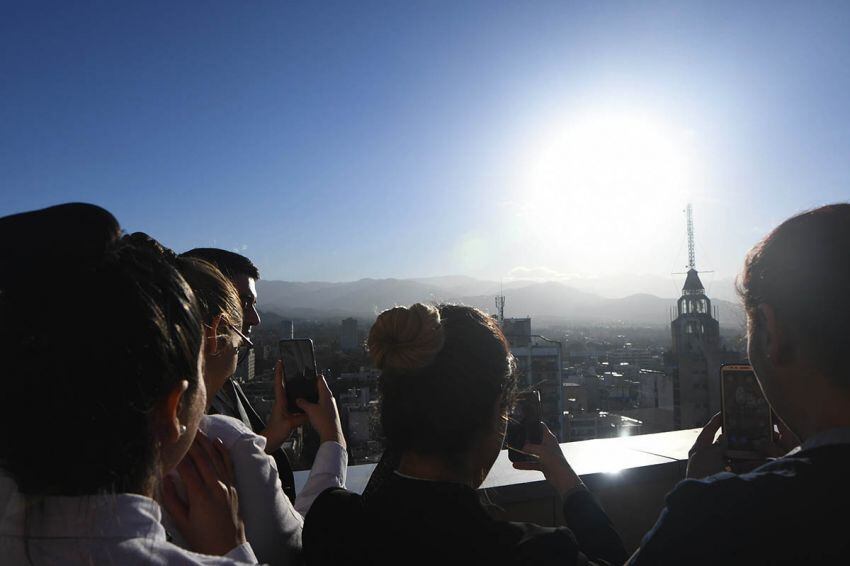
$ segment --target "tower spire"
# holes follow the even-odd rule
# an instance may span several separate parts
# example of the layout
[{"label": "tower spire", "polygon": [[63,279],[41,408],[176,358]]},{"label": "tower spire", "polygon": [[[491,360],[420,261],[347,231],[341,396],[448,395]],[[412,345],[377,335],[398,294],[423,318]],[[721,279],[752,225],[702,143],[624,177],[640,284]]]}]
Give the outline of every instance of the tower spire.
[{"label": "tower spire", "polygon": [[688,202],[686,210],[687,231],[688,243],[688,270],[695,269],[695,252],[694,231],[693,220],[692,205]]},{"label": "tower spire", "polygon": [[496,306],[498,321],[500,325],[504,323],[504,317],[505,297],[503,293],[502,287],[502,283],[500,281],[500,290],[499,295],[495,297]]}]

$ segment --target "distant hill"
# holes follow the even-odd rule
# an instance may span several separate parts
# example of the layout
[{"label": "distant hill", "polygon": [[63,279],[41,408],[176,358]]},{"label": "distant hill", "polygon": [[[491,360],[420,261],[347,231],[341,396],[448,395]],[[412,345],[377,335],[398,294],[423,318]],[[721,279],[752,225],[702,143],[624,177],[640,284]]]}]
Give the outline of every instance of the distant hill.
[{"label": "distant hill", "polygon": [[[458,276],[415,279],[362,279],[357,281],[340,283],[316,282],[258,281],[261,309],[287,318],[301,318],[318,319],[350,316],[372,318],[386,308],[418,302],[455,302],[477,307],[489,312],[494,312],[494,298],[500,287],[499,283]],[[665,325],[669,323],[671,309],[675,310],[675,298],[663,298],[648,294],[636,294],[620,298],[608,298],[574,288],[558,282],[515,282],[502,288],[506,299],[506,316],[527,316],[551,322],[559,321],[575,323],[621,323],[643,325]],[[740,305],[719,299],[711,302],[718,308],[721,327],[740,328],[745,319]]]}]

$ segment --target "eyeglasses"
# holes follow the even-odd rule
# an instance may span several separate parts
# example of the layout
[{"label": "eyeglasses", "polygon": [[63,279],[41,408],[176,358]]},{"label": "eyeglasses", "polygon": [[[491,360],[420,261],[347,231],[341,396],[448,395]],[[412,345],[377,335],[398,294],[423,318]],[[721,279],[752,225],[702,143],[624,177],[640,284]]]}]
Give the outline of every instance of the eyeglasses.
[{"label": "eyeglasses", "polygon": [[244,348],[250,350],[255,347],[253,343],[248,336],[241,331],[236,326],[229,322],[225,322],[225,325],[233,331],[240,337],[241,341],[238,348]]},{"label": "eyeglasses", "polygon": [[250,351],[254,349],[254,345],[250,338],[230,322],[225,322],[225,325],[237,334],[241,339],[240,343],[237,347],[238,351],[237,365],[242,363]]},{"label": "eyeglasses", "polygon": [[240,295],[240,300],[243,311],[247,311],[253,307],[256,302],[256,298],[252,295]]}]

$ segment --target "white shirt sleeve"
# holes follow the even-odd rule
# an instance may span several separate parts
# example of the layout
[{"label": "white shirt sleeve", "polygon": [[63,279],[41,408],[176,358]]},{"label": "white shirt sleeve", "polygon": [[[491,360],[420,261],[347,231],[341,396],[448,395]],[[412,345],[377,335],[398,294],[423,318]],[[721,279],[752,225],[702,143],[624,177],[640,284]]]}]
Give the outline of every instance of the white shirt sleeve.
[{"label": "white shirt sleeve", "polygon": [[259,564],[258,560],[253,551],[250,543],[246,542],[229,551],[224,557],[232,559],[238,562],[243,562],[249,564]]},{"label": "white shirt sleeve", "polygon": [[221,438],[229,452],[233,466],[239,500],[240,513],[245,523],[246,537],[260,561],[274,565],[288,565],[300,563],[301,539],[303,520],[283,491],[274,458],[265,453],[266,438],[252,432],[240,422],[225,416],[216,415],[204,417],[203,427],[208,436]]},{"label": "white shirt sleeve", "polygon": [[334,487],[345,487],[347,464],[347,450],[335,441],[326,441],[321,444],[317,452],[308,479],[303,488],[296,496],[295,509],[302,516],[306,516],[313,502],[324,490]]}]

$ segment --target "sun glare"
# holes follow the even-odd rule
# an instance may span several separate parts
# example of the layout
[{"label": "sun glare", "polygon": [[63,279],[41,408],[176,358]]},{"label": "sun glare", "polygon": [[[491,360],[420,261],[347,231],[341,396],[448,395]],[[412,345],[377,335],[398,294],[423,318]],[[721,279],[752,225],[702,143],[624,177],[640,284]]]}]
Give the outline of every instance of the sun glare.
[{"label": "sun glare", "polygon": [[535,245],[573,254],[579,259],[582,254],[576,250],[576,243],[592,244],[596,252],[583,258],[582,269],[599,272],[600,262],[615,262],[639,241],[645,245],[658,241],[659,229],[658,220],[667,214],[663,211],[681,209],[692,180],[688,136],[645,114],[617,112],[588,112],[566,121],[533,150],[526,161],[520,213],[525,230],[536,238]]}]

